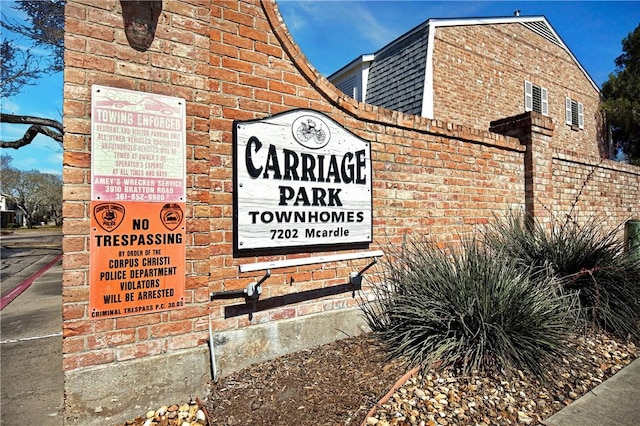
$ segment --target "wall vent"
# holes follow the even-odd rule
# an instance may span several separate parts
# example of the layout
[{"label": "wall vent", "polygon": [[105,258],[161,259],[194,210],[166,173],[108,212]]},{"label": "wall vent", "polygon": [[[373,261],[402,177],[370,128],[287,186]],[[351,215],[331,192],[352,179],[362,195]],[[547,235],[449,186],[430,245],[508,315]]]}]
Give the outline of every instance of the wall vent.
[{"label": "wall vent", "polygon": [[522,22],[522,26],[523,25],[546,39],[557,45],[562,47],[562,43],[557,37],[551,29],[545,22],[541,21],[536,21],[534,22]]}]

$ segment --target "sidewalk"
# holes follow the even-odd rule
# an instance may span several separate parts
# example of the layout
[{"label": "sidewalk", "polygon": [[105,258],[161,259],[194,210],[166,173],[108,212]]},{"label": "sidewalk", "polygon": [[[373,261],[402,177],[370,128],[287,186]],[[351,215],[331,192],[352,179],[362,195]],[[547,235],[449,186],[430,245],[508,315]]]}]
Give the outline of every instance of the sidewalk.
[{"label": "sidewalk", "polygon": [[28,425],[58,426],[63,424],[64,378],[62,370],[62,269],[59,260],[55,265],[35,280],[33,284],[0,311],[1,394],[0,421],[1,426]]},{"label": "sidewalk", "polygon": [[640,425],[640,357],[616,374],[548,419],[542,423],[547,426],[633,426]]}]

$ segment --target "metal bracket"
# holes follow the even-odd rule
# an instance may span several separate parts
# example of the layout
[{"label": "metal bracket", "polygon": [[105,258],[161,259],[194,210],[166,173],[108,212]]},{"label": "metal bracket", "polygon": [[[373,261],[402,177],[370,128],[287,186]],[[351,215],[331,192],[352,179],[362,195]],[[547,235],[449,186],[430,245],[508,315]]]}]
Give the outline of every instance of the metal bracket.
[{"label": "metal bracket", "polygon": [[377,257],[374,257],[372,261],[366,266],[361,270],[357,272],[352,272],[350,275],[350,283],[358,288],[361,287],[362,279],[364,272],[366,271],[377,263]]},{"label": "metal bracket", "polygon": [[268,279],[271,275],[271,270],[267,268],[265,276],[260,279],[260,281],[254,282],[249,283],[245,291],[247,299],[258,299],[262,292],[261,284]]},{"label": "metal bracket", "polygon": [[350,284],[354,287],[354,291],[361,288],[363,274],[370,268],[377,263],[379,257],[385,255],[381,250],[357,253],[350,253],[337,255],[321,256],[309,258],[286,259],[281,261],[265,262],[250,264],[244,264],[239,267],[241,273],[265,270],[265,274],[260,280],[250,282],[244,289],[215,292],[210,292],[210,300],[219,299],[231,299],[240,297],[244,297],[247,302],[251,300],[255,303],[259,298],[262,293],[262,289],[261,285],[271,276],[271,269],[313,264],[320,263],[358,259],[372,258],[371,262],[361,270],[350,274]]},{"label": "metal bracket", "polygon": [[239,290],[234,290],[218,292],[210,292],[210,300],[219,299],[228,299],[240,297],[244,297],[248,300],[257,300],[262,293],[261,285],[265,281],[271,276],[271,270],[267,268],[265,276],[258,281],[253,281],[248,284],[245,289]]}]

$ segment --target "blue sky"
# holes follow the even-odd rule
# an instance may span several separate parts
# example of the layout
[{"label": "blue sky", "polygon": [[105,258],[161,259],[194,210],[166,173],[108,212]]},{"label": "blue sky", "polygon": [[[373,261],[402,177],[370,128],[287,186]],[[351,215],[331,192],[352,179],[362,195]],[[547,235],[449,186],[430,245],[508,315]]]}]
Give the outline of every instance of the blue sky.
[{"label": "blue sky", "polygon": [[285,22],[294,39],[310,61],[322,74],[328,75],[362,54],[372,53],[419,24],[430,18],[458,18],[512,16],[515,10],[520,10],[521,16],[544,16],[597,84],[601,85],[615,69],[614,59],[622,53],[621,41],[640,24],[640,2],[636,1],[402,1],[304,1],[279,0],[278,5]]},{"label": "blue sky", "polygon": [[[601,85],[615,69],[614,59],[622,53],[621,41],[640,24],[640,1],[634,1],[423,1],[314,1],[278,0],[278,6],[286,24],[294,39],[311,63],[324,75],[328,75],[362,54],[373,53],[386,44],[429,18],[480,17],[513,16],[513,12],[518,9],[522,16],[545,16],[557,33],[597,84]],[[62,75],[55,75],[42,80],[38,86],[26,88],[19,96],[2,100],[2,111],[7,112],[61,119],[62,105]],[[2,150],[14,157],[13,166],[22,169],[37,169],[44,172],[61,172],[62,150],[58,144],[39,135],[30,146],[14,150]],[[2,125],[1,131],[3,140],[20,137],[24,129]],[[0,0],[1,12],[12,16],[11,2]]]},{"label": "blue sky", "polygon": [[[26,86],[22,92],[15,96],[1,99],[1,109],[3,113],[37,116],[62,121],[62,73],[46,76],[38,81],[36,86]],[[17,149],[1,149],[0,154],[8,154],[13,157],[12,166],[22,170],[30,170],[35,169],[45,173],[54,173],[61,174],[62,168],[62,148],[60,144],[42,135],[38,135],[30,145]],[[9,125],[2,123],[0,127],[0,136],[3,141],[15,140],[21,137],[29,126]],[[0,12],[11,20],[20,20],[21,16],[12,8],[14,1],[0,0]],[[24,48],[29,47],[28,40],[22,39],[6,34],[4,28],[2,36],[16,40],[17,45]],[[45,50],[33,50],[34,54],[48,55]]]}]

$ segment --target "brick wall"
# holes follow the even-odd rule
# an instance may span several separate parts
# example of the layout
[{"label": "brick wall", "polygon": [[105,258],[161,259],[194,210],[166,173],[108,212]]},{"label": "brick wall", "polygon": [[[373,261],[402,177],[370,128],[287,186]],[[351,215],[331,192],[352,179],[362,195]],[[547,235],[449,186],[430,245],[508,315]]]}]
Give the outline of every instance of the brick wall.
[{"label": "brick wall", "polygon": [[[158,360],[206,348],[209,322],[215,333],[258,330],[260,326],[342,313],[358,305],[351,292],[330,291],[349,282],[349,273],[366,264],[367,260],[319,264],[275,270],[264,284],[261,309],[247,316],[238,300],[209,301],[209,293],[242,288],[260,273],[239,273],[239,264],[288,258],[283,256],[233,257],[232,121],[260,118],[296,108],[308,108],[325,113],[352,132],[372,143],[374,243],[368,248],[376,249],[399,243],[406,234],[429,235],[440,241],[454,241],[492,219],[493,214],[525,207],[525,146],[516,138],[435,120],[411,116],[359,103],[342,94],[316,72],[290,37],[274,3],[251,1],[163,1],[154,42],[145,53],[132,49],[125,38],[120,1],[68,0],[66,10],[64,109],[64,158],[63,365],[66,376],[67,412],[87,425],[100,401],[88,401],[78,389],[110,383],[105,372],[130,367],[137,361],[151,360],[140,368],[145,371]],[[89,296],[90,113],[92,83],[186,98],[187,105],[187,230],[186,305],[180,309],[160,313],[94,320],[87,313]],[[638,212],[638,175],[629,167],[621,174],[611,165],[611,174],[598,177],[600,195],[616,199],[625,194],[618,210]],[[581,182],[582,168],[563,167],[568,157],[557,157],[562,169],[553,178],[563,181],[561,192],[553,193],[549,164],[537,190],[547,192],[539,196],[566,204],[571,197],[572,182]],[[160,385],[170,379],[163,370],[153,377],[158,389],[177,390]],[[251,356],[235,353],[227,365]],[[605,189],[608,178],[617,180],[616,187]],[[123,399],[126,389],[108,389]],[[288,303],[269,303],[290,296]],[[93,371],[91,384],[82,377]],[[312,255],[336,254],[330,249]],[[259,340],[258,345],[267,346],[275,342]],[[287,257],[291,258],[311,255],[304,252]],[[554,133],[541,138],[548,144]],[[241,314],[229,315],[231,307]],[[296,297],[303,292],[316,296]],[[547,145],[545,153],[554,151]]]},{"label": "brick wall", "polygon": [[[64,222],[63,299],[63,369],[70,370],[162,353],[204,342],[206,325],[200,318],[207,313],[209,261],[211,194],[210,165],[209,105],[211,101],[209,70],[209,34],[210,8],[208,3],[200,5],[177,1],[164,2],[152,49],[142,53],[130,47],[125,36],[120,1],[67,2],[66,11],[64,94],[64,123],[65,129],[63,171]],[[182,97],[187,100],[187,184],[189,201],[186,214],[188,226],[186,296],[190,309],[115,319],[91,320],[87,311],[89,288],[88,284],[89,247],[90,153],[90,132],[91,88],[94,84]]]},{"label": "brick wall", "polygon": [[[119,2],[70,2],[67,8],[67,43],[65,81],[65,183],[64,368],[68,370],[144,356],[202,344],[206,339],[207,314],[212,313],[214,330],[222,330],[356,305],[350,295],[337,296],[338,301],[314,300],[296,306],[255,313],[251,321],[245,317],[224,318],[224,301],[208,302],[209,292],[243,288],[252,275],[238,273],[238,264],[265,260],[261,258],[232,258],[232,121],[263,117],[294,108],[308,108],[325,112],[362,138],[373,142],[375,245],[396,244],[404,234],[431,234],[442,240],[455,240],[506,207],[522,206],[522,149],[515,140],[439,122],[374,109],[367,114],[375,119],[363,121],[337,106],[335,101],[318,92],[311,81],[319,79],[311,68],[298,69],[282,48],[259,3],[231,2],[200,6],[182,2],[165,2],[153,47],[147,53],[134,52],[123,36]],[[89,254],[88,250],[90,171],[90,85],[97,84],[181,96],[187,100],[188,129],[187,278],[187,308],[164,313],[92,321],[87,314]],[[262,297],[267,298],[344,283],[353,267],[345,263],[319,267],[311,265],[276,272],[265,284]],[[322,79],[327,91],[336,92]],[[351,103],[351,108],[365,107]]]},{"label": "brick wall", "polygon": [[[603,146],[602,121],[599,112],[599,93],[565,50],[522,25],[512,24],[440,27],[436,29],[433,59],[434,79],[434,110],[438,119],[454,122],[462,122],[481,129],[487,129],[491,121],[520,114],[525,111],[524,98],[524,81],[528,80],[537,85],[548,89],[549,115],[555,124],[554,143],[568,151],[582,155],[599,156],[599,144]],[[584,130],[574,130],[565,124],[565,96],[584,104]]]},{"label": "brick wall", "polygon": [[624,223],[629,220],[638,220],[640,216],[640,211],[638,207],[638,194],[640,178],[640,171],[638,167],[631,166],[608,160],[602,160],[581,156],[569,155],[561,150],[556,150],[553,155],[553,179],[555,191],[553,202],[554,215],[558,217],[565,217],[569,214],[581,223],[591,220],[601,221],[605,226],[604,230],[617,229],[618,238],[624,238]]}]

